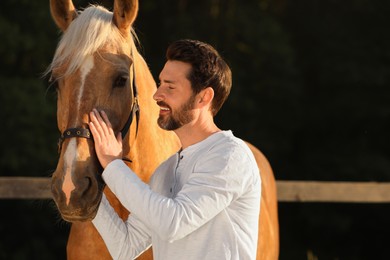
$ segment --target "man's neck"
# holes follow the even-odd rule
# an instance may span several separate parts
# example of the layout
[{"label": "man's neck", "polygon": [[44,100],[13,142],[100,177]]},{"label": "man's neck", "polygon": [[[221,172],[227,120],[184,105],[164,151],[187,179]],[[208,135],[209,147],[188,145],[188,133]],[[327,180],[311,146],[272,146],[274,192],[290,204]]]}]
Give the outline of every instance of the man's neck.
[{"label": "man's neck", "polygon": [[204,140],[214,133],[221,131],[214,123],[213,121],[208,123],[192,122],[186,125],[185,125],[178,129],[174,131],[178,137],[181,143],[183,149],[187,148],[187,147],[200,142]]}]

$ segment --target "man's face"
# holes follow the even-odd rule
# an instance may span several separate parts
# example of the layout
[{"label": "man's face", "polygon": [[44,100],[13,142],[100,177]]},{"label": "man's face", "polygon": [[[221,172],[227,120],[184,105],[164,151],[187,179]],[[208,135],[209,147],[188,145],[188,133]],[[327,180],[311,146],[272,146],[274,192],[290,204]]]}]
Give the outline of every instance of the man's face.
[{"label": "man's face", "polygon": [[160,107],[160,111],[158,120],[158,124],[162,129],[169,130],[175,130],[189,123],[194,119],[194,115],[193,111],[195,102],[195,96],[192,91],[191,84],[187,77],[187,76],[191,69],[191,65],[190,64],[178,61],[167,61],[159,76],[160,82],[159,86],[154,96],[154,98]]}]

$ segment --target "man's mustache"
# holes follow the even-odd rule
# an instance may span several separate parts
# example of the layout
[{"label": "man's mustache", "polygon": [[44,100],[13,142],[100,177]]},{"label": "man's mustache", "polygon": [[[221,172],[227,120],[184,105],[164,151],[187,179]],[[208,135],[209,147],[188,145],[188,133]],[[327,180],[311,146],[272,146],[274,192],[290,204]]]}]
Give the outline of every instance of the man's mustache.
[{"label": "man's mustache", "polygon": [[171,108],[168,104],[163,101],[159,101],[158,100],[157,105],[161,107],[166,107],[170,109],[171,111]]}]

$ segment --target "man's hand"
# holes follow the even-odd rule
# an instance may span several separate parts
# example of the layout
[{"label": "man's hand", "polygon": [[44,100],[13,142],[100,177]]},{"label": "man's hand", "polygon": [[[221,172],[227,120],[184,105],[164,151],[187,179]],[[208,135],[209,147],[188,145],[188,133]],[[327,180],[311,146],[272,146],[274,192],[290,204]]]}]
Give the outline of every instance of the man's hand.
[{"label": "man's hand", "polygon": [[99,160],[103,168],[105,168],[111,162],[116,159],[122,159],[122,154],[123,150],[122,145],[122,137],[120,131],[116,137],[110,122],[105,112],[103,111],[99,112],[94,108],[90,114],[90,120],[89,126],[94,140],[96,153]]}]

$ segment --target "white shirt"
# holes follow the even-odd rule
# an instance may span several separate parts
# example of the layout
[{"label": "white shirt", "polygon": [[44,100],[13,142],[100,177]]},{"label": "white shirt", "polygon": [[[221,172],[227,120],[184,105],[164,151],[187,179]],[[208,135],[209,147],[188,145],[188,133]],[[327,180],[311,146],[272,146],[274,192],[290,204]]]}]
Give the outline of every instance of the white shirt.
[{"label": "white shirt", "polygon": [[258,168],[252,153],[243,141],[233,136],[232,131],[221,131],[175,154],[157,168],[148,185],[143,182],[120,160],[113,161],[105,169],[102,176],[106,183],[121,202],[131,213],[125,223],[119,218],[104,195],[93,223],[103,238],[113,259],[134,259],[152,244],[154,260],[184,259],[189,260],[256,259],[258,228],[258,220],[260,208],[261,181]]}]

